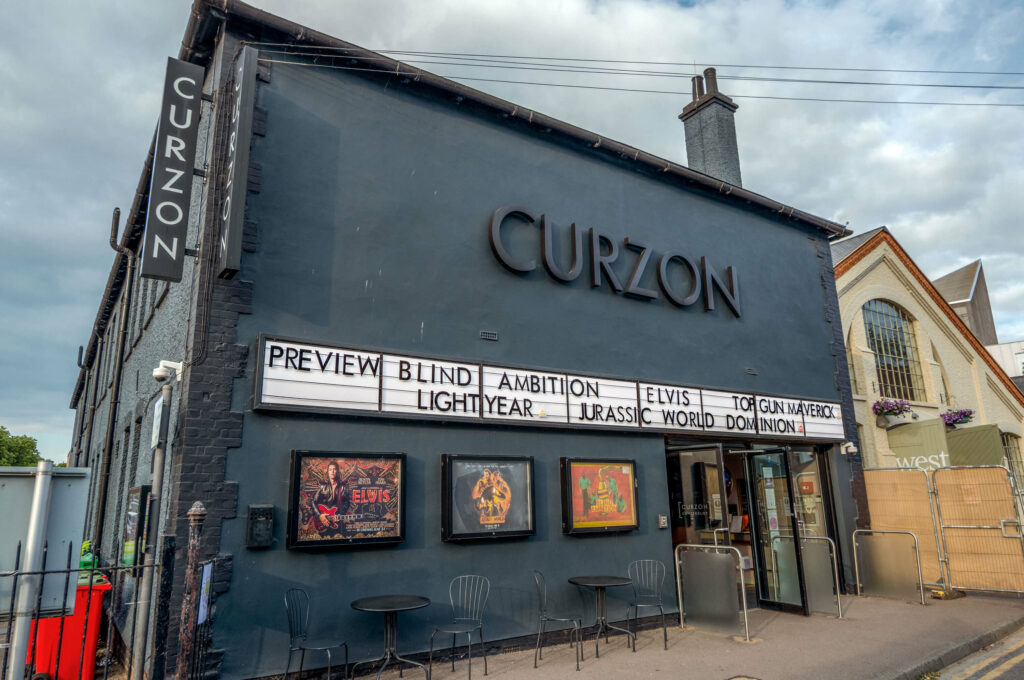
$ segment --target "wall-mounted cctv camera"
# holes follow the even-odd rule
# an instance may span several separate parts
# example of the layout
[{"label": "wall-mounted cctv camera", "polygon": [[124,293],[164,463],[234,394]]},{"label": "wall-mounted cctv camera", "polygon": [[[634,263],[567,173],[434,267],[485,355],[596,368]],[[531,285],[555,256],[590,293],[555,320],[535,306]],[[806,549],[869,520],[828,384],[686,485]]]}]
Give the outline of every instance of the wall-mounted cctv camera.
[{"label": "wall-mounted cctv camera", "polygon": [[859,452],[857,446],[852,442],[846,442],[841,445],[840,450],[843,455],[855,455]]},{"label": "wall-mounted cctv camera", "polygon": [[183,366],[182,362],[174,362],[165,360],[161,360],[157,368],[153,369],[152,376],[159,383],[164,383],[176,375],[178,381],[180,381]]}]

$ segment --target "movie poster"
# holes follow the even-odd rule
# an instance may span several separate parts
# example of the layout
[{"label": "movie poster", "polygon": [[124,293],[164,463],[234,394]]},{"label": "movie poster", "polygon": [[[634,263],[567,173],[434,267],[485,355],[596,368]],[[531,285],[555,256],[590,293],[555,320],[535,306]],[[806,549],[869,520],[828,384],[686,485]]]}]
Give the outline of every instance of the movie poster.
[{"label": "movie poster", "polygon": [[610,529],[629,530],[638,527],[635,487],[635,464],[630,461],[568,460],[563,463],[563,501],[568,500],[566,528],[569,534],[579,530],[606,530]]},{"label": "movie poster", "polygon": [[443,508],[445,540],[458,540],[468,538],[477,538],[523,536],[534,534],[532,458],[459,456],[442,456],[442,466],[447,502]]},{"label": "movie poster", "polygon": [[403,497],[404,475],[404,454],[363,454],[316,452],[294,452],[291,507],[289,514],[289,547],[323,547],[375,542],[401,542],[404,537]]}]

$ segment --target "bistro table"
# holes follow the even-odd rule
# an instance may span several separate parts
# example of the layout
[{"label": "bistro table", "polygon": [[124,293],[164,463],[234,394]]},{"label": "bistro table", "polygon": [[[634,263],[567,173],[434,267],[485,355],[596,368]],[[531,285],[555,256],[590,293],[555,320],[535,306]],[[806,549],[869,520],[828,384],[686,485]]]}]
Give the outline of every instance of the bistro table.
[{"label": "bistro table", "polygon": [[595,638],[595,656],[599,658],[599,639],[603,629],[607,644],[609,629],[619,630],[627,635],[627,643],[635,653],[635,635],[628,630],[609,624],[607,620],[607,605],[606,588],[629,585],[633,582],[629,577],[609,576],[576,576],[568,579],[569,582],[577,586],[590,587],[595,590],[596,603]]},{"label": "bistro table", "polygon": [[355,677],[355,668],[359,665],[384,661],[377,674],[378,680],[385,669],[392,659],[421,667],[429,680],[429,673],[425,665],[400,656],[397,651],[397,612],[427,607],[431,601],[426,597],[411,595],[396,594],[367,597],[358,599],[351,603],[352,608],[359,611],[385,613],[385,647],[383,656],[375,659],[358,662],[352,666],[352,677]]}]

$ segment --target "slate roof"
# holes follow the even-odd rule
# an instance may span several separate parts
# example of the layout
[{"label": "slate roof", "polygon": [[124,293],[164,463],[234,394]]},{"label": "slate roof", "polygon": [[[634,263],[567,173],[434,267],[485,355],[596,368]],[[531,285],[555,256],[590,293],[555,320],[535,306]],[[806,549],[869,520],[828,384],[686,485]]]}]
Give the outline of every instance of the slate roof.
[{"label": "slate roof", "polygon": [[872,230],[830,243],[832,255],[833,265],[837,264],[850,255],[868,240],[880,231],[887,230],[886,226],[882,226]]},{"label": "slate roof", "polygon": [[933,284],[947,302],[951,303],[966,300],[973,298],[979,271],[981,267],[981,260],[979,259],[961,268],[934,280]]}]

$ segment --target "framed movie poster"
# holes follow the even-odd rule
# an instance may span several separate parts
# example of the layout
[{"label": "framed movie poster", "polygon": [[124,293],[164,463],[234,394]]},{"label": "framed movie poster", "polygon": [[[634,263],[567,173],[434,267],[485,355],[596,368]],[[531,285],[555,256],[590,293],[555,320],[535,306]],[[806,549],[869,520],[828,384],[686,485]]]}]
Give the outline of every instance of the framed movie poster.
[{"label": "framed movie poster", "polygon": [[638,529],[636,466],[634,460],[620,459],[591,459],[562,457],[560,462],[562,497],[563,533],[570,534],[629,531]]},{"label": "framed movie poster", "polygon": [[307,549],[339,547],[379,543],[397,543],[404,540],[404,517],[405,455],[398,453],[373,453],[293,451],[286,547]]},{"label": "framed movie poster", "polygon": [[530,536],[535,535],[533,477],[533,457],[510,457],[444,454],[441,459],[443,489],[442,502],[442,540],[451,541]]}]

